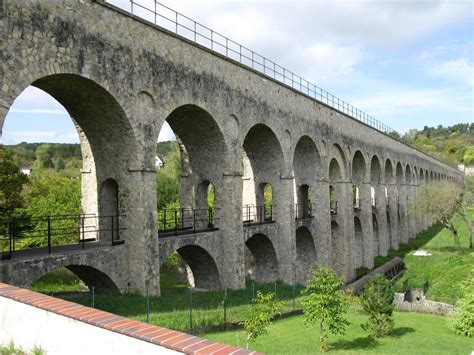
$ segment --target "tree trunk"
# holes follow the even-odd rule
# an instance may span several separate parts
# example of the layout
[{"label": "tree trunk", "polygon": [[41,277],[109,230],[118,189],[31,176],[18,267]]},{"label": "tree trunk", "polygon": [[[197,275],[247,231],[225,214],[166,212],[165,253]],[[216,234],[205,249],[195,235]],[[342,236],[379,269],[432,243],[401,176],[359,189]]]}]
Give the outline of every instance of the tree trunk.
[{"label": "tree trunk", "polygon": [[325,348],[324,333],[323,324],[324,323],[320,322],[320,350],[321,352],[325,352]]}]

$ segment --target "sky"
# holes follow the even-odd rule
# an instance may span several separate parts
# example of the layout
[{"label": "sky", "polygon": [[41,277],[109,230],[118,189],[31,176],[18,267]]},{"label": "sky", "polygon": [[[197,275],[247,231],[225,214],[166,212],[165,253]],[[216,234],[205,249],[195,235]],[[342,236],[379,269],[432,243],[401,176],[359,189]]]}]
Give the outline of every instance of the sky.
[{"label": "sky", "polygon": [[[409,129],[474,121],[474,0],[300,0],[294,1],[272,0],[160,0],[166,5],[203,24],[262,55],[355,106],[402,133]],[[79,141],[72,122],[63,107],[47,94],[31,86],[19,96],[10,110],[3,128],[3,144],[13,144],[21,142],[55,142],[74,143]],[[163,127],[159,141],[173,139],[173,134],[168,125]],[[107,0],[113,4],[129,10],[129,0]],[[149,7],[154,0],[134,0]]]}]

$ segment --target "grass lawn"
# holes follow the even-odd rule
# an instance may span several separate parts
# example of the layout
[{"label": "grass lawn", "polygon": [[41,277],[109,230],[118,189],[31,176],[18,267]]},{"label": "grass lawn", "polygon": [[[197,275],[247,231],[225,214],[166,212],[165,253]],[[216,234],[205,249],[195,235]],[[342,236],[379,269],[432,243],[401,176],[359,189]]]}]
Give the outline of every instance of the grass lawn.
[{"label": "grass lawn", "polygon": [[[431,315],[399,312],[395,312],[395,327],[394,332],[391,336],[375,340],[369,337],[362,329],[360,325],[368,318],[353,307],[347,317],[351,323],[346,334],[342,336],[330,336],[328,342],[330,353],[349,354],[370,353],[383,354],[470,354],[474,349],[474,339],[455,335],[448,327],[446,318]],[[277,321],[269,328],[268,334],[264,335],[249,346],[251,349],[269,354],[310,354],[319,352],[319,332],[317,327],[308,328],[304,325],[302,315]],[[245,331],[229,331],[217,333],[205,334],[207,338],[238,346],[238,338],[240,338],[240,346],[245,347]]]}]

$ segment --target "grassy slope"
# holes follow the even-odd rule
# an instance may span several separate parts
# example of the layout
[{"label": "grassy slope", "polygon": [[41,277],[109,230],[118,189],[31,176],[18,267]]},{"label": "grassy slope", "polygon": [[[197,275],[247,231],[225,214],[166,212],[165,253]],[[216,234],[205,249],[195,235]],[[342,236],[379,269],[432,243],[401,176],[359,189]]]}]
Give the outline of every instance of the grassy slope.
[{"label": "grassy slope", "polygon": [[[430,287],[428,291],[428,298],[434,300],[454,304],[460,295],[459,290],[459,283],[467,279],[470,267],[474,266],[474,252],[468,248],[468,239],[467,229],[465,225],[460,219],[456,219],[456,225],[459,229],[460,240],[462,249],[460,253],[456,251],[451,233],[446,229],[439,231],[436,235],[418,247],[433,254],[426,257],[414,256],[412,252],[405,256],[405,261],[407,266],[407,270],[403,276],[397,281],[395,286],[397,290],[401,291],[404,280],[409,279],[409,285],[412,287],[420,287],[427,279],[430,283]],[[469,211],[471,218],[474,216],[474,208]]]},{"label": "grassy slope", "polygon": [[[474,348],[474,343],[472,339],[456,335],[448,328],[446,318],[430,315],[410,313],[395,312],[395,329],[393,335],[376,340],[369,338],[360,325],[366,320],[366,316],[361,314],[357,309],[352,309],[348,317],[351,324],[348,329],[347,334],[343,336],[329,336],[329,345],[331,353],[348,354],[370,353],[383,354],[469,354]],[[318,353],[319,332],[316,328],[309,328],[304,325],[302,315],[277,321],[270,327],[268,333],[250,345],[251,349],[269,354],[303,354]],[[237,337],[240,337],[240,346],[245,346],[245,333],[241,331],[230,331],[204,335],[208,338],[230,344],[238,345]]]}]

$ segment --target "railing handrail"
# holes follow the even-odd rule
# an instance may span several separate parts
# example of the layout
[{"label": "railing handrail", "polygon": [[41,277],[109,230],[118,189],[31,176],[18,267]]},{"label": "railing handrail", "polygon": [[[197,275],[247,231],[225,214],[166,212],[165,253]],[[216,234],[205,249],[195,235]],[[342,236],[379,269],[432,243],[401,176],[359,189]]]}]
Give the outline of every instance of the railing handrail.
[{"label": "railing handrail", "polygon": [[[129,9],[120,8],[146,21],[152,23],[209,49],[241,64],[290,87],[310,97],[378,130],[388,134],[396,131],[389,126],[343,100],[262,55],[198,22],[155,0],[153,9],[148,7],[135,0],[129,0],[130,5]],[[159,8],[171,13],[172,18],[160,13]],[[158,19],[168,21],[170,26],[160,25]],[[144,15],[140,16],[139,12],[149,15],[153,15],[153,21],[148,19]],[[188,31],[193,35],[190,37],[185,35],[182,31]],[[210,45],[206,45],[203,41],[209,41]],[[113,6],[110,0],[104,1]],[[185,20],[186,24],[181,20]]]}]

